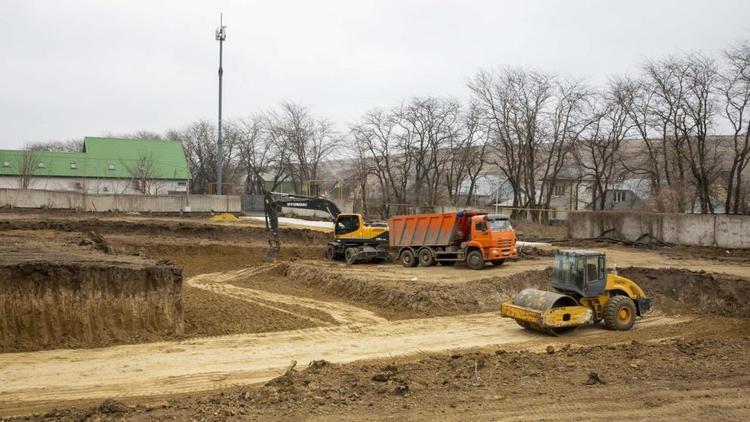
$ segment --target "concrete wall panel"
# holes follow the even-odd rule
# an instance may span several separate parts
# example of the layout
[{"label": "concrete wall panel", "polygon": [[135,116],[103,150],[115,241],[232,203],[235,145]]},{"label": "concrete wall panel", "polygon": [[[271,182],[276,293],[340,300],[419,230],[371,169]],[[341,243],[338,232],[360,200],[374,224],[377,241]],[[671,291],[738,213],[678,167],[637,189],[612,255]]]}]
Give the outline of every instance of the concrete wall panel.
[{"label": "concrete wall panel", "polygon": [[74,209],[84,211],[104,212],[108,211],[135,212],[227,212],[237,213],[241,211],[240,197],[236,195],[186,195],[164,196],[124,195],[90,194],[75,192],[65,192],[34,190],[0,189],[0,207],[21,208]]},{"label": "concrete wall panel", "polygon": [[682,245],[711,246],[730,248],[750,248],[750,216],[698,214],[666,214],[606,211],[580,211],[568,213],[568,233],[570,238],[581,239],[599,237],[609,230],[612,230],[627,240],[635,241],[645,234],[649,234],[654,237],[663,241]]}]

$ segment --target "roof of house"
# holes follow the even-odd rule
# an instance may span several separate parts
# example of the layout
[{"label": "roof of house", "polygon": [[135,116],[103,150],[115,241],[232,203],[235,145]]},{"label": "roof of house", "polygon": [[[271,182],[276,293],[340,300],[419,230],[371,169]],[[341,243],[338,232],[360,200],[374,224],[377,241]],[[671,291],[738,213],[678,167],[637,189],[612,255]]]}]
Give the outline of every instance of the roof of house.
[{"label": "roof of house", "polygon": [[189,179],[190,175],[184,151],[180,141],[106,138],[85,137],[83,152],[61,152],[6,150],[0,150],[0,175],[13,176],[21,176],[24,158],[33,160],[33,176],[63,177],[112,178],[132,178],[137,175],[137,169],[144,161],[152,163],[153,173],[150,177],[156,179]]}]

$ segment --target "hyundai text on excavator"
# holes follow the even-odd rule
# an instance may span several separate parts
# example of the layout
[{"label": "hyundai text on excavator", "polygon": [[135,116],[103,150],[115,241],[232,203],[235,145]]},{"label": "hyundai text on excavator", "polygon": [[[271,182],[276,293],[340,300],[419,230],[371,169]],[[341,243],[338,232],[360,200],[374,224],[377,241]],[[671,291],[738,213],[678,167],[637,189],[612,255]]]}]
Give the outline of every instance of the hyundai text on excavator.
[{"label": "hyundai text on excavator", "polygon": [[344,258],[349,263],[386,260],[390,257],[387,250],[388,242],[388,228],[386,224],[367,224],[361,214],[351,213],[342,213],[336,204],[326,198],[289,194],[272,193],[264,190],[264,205],[266,225],[269,232],[270,257],[277,256],[281,246],[278,231],[278,215],[282,208],[290,208],[320,211],[328,213],[334,222],[333,240],[328,242],[326,250],[326,257],[331,260]]},{"label": "hyundai text on excavator", "polygon": [[653,298],[647,296],[640,286],[631,280],[613,273],[608,273],[606,267],[606,256],[601,252],[585,250],[557,251],[554,263],[551,284],[554,291],[545,291],[534,289],[524,289],[512,300],[501,305],[501,315],[516,320],[522,327],[554,335],[560,335],[582,325],[604,321],[606,328],[613,330],[629,330],[634,324],[637,316],[644,316],[652,310]]}]

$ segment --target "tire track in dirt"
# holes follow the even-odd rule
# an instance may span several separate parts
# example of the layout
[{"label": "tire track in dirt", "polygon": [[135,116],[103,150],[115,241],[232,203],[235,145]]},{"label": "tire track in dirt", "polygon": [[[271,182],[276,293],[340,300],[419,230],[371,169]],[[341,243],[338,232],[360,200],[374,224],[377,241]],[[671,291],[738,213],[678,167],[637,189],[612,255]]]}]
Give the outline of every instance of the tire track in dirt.
[{"label": "tire track in dirt", "polygon": [[[197,339],[187,341],[118,346],[98,349],[56,350],[28,353],[12,353],[0,355],[0,415],[23,414],[28,409],[59,407],[62,401],[99,400],[106,398],[154,396],[210,390],[236,385],[262,382],[282,374],[292,359],[304,365],[313,360],[324,359],[337,363],[429,352],[495,345],[533,350],[541,349],[555,340],[547,336],[522,330],[514,321],[501,318],[494,313],[396,321],[370,325],[346,325],[273,333],[248,334]],[[640,321],[634,330],[686,321],[682,319],[653,316]],[[572,336],[579,339],[607,338],[613,334],[600,328],[577,330]]]},{"label": "tire track in dirt", "polygon": [[275,303],[307,308],[329,314],[338,324],[362,324],[366,325],[386,322],[387,320],[377,315],[371,311],[340,302],[332,301],[321,301],[309,298],[282,294],[232,285],[231,282],[240,279],[245,279],[259,273],[271,271],[277,268],[280,264],[265,264],[259,266],[226,272],[204,274],[193,277],[185,281],[188,285],[249,302],[311,321],[319,325],[327,326],[332,325],[328,322],[284,308],[272,305]]}]

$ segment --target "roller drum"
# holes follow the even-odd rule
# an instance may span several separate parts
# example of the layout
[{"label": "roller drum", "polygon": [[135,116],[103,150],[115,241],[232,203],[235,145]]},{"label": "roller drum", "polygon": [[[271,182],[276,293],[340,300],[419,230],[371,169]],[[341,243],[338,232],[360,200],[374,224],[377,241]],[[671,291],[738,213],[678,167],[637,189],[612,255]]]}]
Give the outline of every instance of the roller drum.
[{"label": "roller drum", "polygon": [[[537,311],[542,313],[553,308],[569,306],[576,306],[580,304],[572,297],[558,293],[529,288],[520,292],[512,301],[513,305],[519,306]],[[538,324],[527,321],[516,320],[522,327],[549,334],[556,335],[560,335],[575,329],[577,327],[544,327]]]}]

